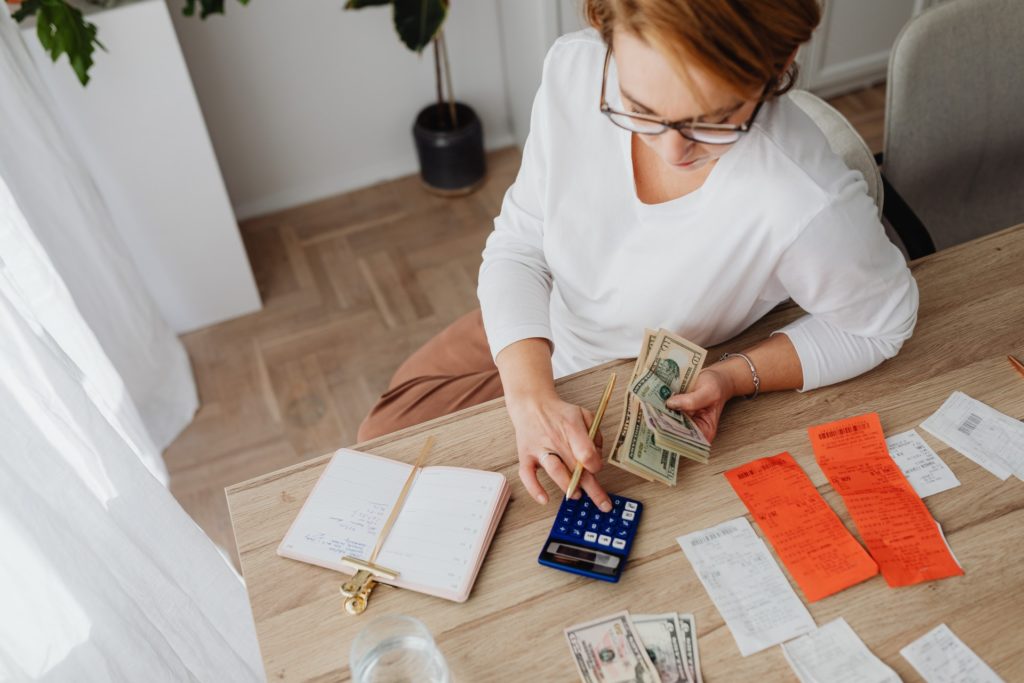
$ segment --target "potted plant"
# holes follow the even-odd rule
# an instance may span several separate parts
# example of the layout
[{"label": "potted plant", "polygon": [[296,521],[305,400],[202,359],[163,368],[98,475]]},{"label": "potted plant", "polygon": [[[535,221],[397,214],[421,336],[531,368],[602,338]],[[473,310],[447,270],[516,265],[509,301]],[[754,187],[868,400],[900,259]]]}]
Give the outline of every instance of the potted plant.
[{"label": "potted plant", "polygon": [[[430,191],[443,196],[456,196],[470,193],[481,185],[486,172],[481,121],[471,107],[455,100],[443,26],[449,7],[449,0],[347,0],[345,9],[359,9],[372,6],[391,5],[395,29],[404,44],[419,54],[429,45],[433,45],[437,100],[421,110],[414,121],[413,132],[423,185]],[[72,67],[83,85],[88,82],[94,49],[103,47],[97,38],[96,26],[85,20],[80,11],[63,0],[6,0],[10,5],[20,5],[12,15],[19,22],[34,14],[37,18],[37,33],[42,44],[55,62],[61,54],[67,54]],[[224,0],[185,0],[184,14],[192,16],[198,6],[201,18],[224,11]],[[250,0],[238,0],[243,5]]]},{"label": "potted plant", "polygon": [[482,126],[479,118],[471,107],[454,99],[451,73],[443,27],[449,4],[448,0],[348,0],[344,9],[359,9],[372,6],[391,5],[394,25],[402,42],[410,49],[420,54],[429,44],[433,46],[437,100],[419,112],[412,127],[423,184],[430,192],[445,196],[456,196],[470,193],[480,186],[486,173]]}]

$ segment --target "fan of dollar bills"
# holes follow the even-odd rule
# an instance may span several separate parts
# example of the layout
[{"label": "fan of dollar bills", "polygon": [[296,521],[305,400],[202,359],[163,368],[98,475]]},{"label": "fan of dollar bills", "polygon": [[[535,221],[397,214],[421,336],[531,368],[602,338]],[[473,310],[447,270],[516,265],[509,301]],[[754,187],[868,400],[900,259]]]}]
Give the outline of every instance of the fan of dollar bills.
[{"label": "fan of dollar bills", "polygon": [[668,408],[665,403],[671,395],[688,391],[697,378],[707,355],[706,350],[665,330],[645,330],[645,338],[628,385],[624,411],[616,441],[609,458],[612,464],[652,481],[660,481],[671,486],[676,485],[679,456],[707,464],[709,460],[710,444],[699,429],[686,414]]},{"label": "fan of dollar bills", "polygon": [[565,634],[581,679],[585,683],[702,683],[702,679],[694,615],[673,612],[661,614],[633,615],[624,611],[565,629]]}]

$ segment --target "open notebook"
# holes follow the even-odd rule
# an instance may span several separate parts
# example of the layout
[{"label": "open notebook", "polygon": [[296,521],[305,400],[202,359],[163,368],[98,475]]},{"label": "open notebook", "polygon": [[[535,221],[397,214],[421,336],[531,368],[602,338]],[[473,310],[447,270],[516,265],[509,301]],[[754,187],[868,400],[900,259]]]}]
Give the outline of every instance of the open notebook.
[{"label": "open notebook", "polygon": [[[418,471],[404,504],[374,563],[400,573],[395,581],[377,579],[385,583],[460,602],[467,599],[511,492],[504,476],[499,473],[455,467],[431,466]],[[277,550],[279,555],[350,574],[352,570],[339,561],[346,554],[367,561],[413,465],[343,448],[334,454]]]}]

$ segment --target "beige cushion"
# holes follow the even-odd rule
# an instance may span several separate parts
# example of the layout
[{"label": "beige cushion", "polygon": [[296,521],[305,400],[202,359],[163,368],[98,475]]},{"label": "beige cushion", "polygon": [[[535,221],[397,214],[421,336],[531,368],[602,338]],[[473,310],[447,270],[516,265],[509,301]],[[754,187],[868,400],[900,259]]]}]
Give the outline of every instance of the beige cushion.
[{"label": "beige cushion", "polygon": [[869,194],[875,202],[880,217],[884,198],[881,177],[873,156],[867,144],[846,118],[833,107],[812,93],[802,90],[792,90],[789,96],[816,124],[823,132],[833,152],[842,158],[849,168],[860,171],[867,184]]}]

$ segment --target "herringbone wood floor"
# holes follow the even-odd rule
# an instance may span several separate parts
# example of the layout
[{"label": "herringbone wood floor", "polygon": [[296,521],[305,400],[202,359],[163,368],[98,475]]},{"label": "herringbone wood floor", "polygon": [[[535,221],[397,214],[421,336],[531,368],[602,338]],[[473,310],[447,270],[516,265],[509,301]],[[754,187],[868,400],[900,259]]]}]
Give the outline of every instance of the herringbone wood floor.
[{"label": "herringbone wood floor", "polygon": [[[476,306],[475,287],[481,251],[504,194],[518,170],[519,150],[507,148],[488,155],[489,175],[480,191],[460,199],[441,199],[424,192],[415,175],[244,222],[239,226],[264,303],[263,311],[184,335],[199,389],[201,406],[194,420],[165,452],[174,495],[200,526],[237,561],[223,487],[354,442],[359,422],[385,387],[394,369],[408,354],[457,317]],[[830,100],[860,131],[874,151],[881,151],[884,85]]]}]

